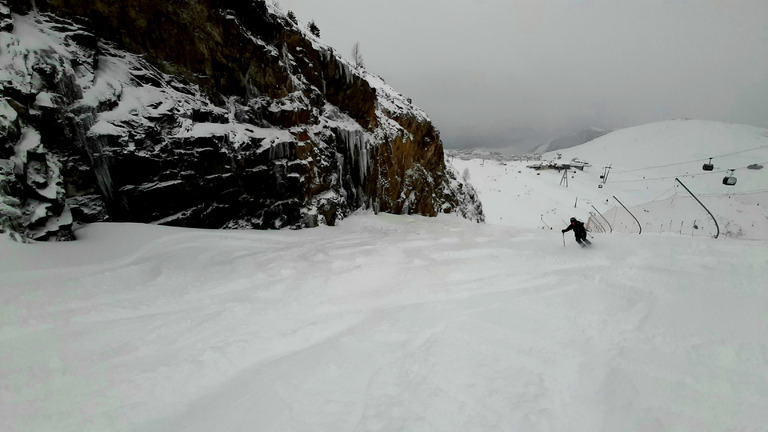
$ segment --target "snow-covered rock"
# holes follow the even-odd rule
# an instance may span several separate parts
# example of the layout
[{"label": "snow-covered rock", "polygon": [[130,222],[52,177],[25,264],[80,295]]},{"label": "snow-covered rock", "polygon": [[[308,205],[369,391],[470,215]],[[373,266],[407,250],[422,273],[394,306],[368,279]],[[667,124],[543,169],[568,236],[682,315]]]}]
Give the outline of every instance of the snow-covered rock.
[{"label": "snow-covered rock", "polygon": [[4,159],[12,159],[21,182],[31,186],[15,197],[27,205],[36,201],[40,207],[23,227],[36,238],[58,235],[51,222],[131,221],[211,228],[272,228],[332,225],[356,209],[427,215],[450,212],[482,222],[482,208],[473,191],[446,168],[439,134],[425,113],[374,75],[356,68],[273,6],[260,2],[209,1],[181,9],[178,4],[131,3],[133,14],[123,14],[125,1],[86,3],[53,0],[32,2],[13,0],[0,13],[5,24],[0,35],[0,84],[3,96],[0,106],[0,139]]}]

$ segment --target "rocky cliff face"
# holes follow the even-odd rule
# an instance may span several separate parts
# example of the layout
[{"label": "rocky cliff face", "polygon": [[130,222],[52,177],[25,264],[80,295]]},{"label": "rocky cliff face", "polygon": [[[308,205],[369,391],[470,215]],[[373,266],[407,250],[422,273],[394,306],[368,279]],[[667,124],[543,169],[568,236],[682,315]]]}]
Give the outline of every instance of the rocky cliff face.
[{"label": "rocky cliff face", "polygon": [[0,4],[0,211],[0,227],[34,238],[70,239],[72,222],[129,221],[212,228],[258,228],[305,227],[335,223],[356,209],[434,216],[438,213],[451,213],[482,222],[482,209],[473,189],[445,166],[439,134],[424,113],[374,75],[358,70],[275,8],[260,1],[211,0],[194,2],[135,0],[106,1],[46,0],[11,0]]}]

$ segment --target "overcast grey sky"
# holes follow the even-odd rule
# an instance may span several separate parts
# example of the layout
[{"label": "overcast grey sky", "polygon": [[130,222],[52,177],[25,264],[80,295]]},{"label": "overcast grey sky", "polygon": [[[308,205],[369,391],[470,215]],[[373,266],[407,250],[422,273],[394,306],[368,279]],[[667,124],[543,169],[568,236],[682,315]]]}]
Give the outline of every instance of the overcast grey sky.
[{"label": "overcast grey sky", "polygon": [[768,0],[277,0],[282,10],[292,10],[304,24],[313,19],[321,30],[321,38],[349,59],[353,43],[359,42],[367,70],[377,74],[427,112],[439,130],[446,147],[485,146],[489,147],[518,146],[523,148],[591,126],[613,129],[673,118],[699,118],[768,127]]}]

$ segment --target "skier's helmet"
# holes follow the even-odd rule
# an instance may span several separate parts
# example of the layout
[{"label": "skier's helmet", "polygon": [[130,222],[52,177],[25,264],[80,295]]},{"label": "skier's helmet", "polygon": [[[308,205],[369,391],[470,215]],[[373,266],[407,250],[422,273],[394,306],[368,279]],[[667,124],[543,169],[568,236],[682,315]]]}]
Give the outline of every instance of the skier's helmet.
[{"label": "skier's helmet", "polygon": [[575,217],[571,217],[570,220],[571,223],[576,222],[576,218]]}]

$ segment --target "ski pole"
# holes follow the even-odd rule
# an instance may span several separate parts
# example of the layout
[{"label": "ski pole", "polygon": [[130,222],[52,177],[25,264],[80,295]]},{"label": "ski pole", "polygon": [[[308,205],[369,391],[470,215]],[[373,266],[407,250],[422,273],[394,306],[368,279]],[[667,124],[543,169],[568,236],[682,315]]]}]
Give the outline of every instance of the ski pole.
[{"label": "ski pole", "polygon": [[564,232],[563,235],[563,242],[565,248],[566,246],[566,245],[564,237]]}]

